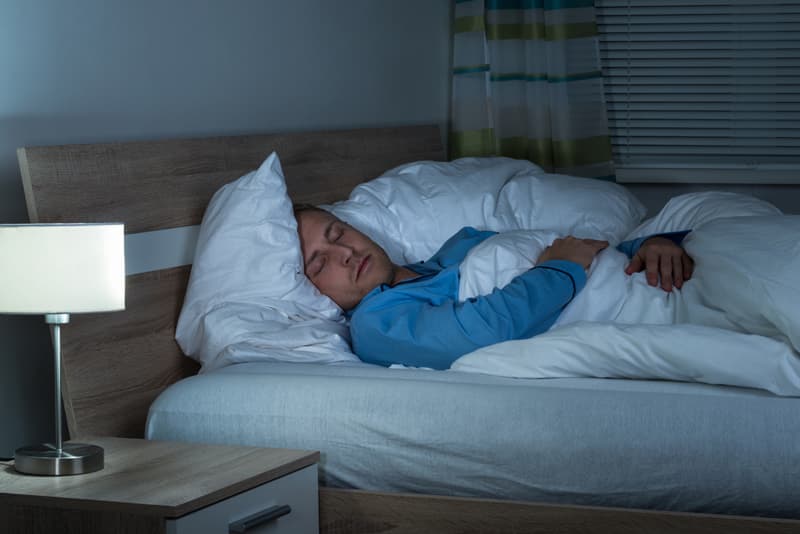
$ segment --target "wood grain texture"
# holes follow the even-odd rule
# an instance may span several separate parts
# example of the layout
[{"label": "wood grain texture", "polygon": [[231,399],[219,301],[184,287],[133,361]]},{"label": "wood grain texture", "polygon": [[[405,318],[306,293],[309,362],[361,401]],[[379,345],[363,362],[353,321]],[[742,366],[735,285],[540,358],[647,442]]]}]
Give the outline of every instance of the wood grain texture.
[{"label": "wood grain texture", "polygon": [[129,276],[126,281],[126,310],[119,312],[98,314],[72,315],[70,323],[62,328],[62,382],[65,411],[70,434],[74,439],[86,435],[106,435],[126,437],[143,437],[147,411],[154,398],[169,385],[182,378],[196,373],[200,367],[195,361],[185,357],[174,339],[175,326],[189,278],[190,267],[186,266]]},{"label": "wood grain texture", "polygon": [[[346,198],[354,186],[400,164],[420,160],[444,160],[444,152],[437,126],[402,127],[138,142],[20,148],[17,153],[31,222],[123,222],[128,233],[199,224],[209,199],[219,187],[255,169],[271,151],[279,152],[290,196],[295,202],[326,203]],[[174,339],[174,330],[188,281],[189,267],[181,267],[127,277],[125,312],[72,316],[71,323],[62,330],[63,394],[68,427],[73,438],[90,434],[132,437],[143,437],[147,411],[154,398],[169,384],[197,372],[199,365],[183,356]]]},{"label": "wood grain texture", "polygon": [[437,126],[411,126],[405,127],[206,138],[20,148],[18,155],[31,222],[124,222],[128,233],[199,224],[208,201],[219,187],[257,168],[272,151],[278,151],[291,197],[297,201],[323,203],[344,199],[356,184],[375,177],[391,167],[410,161],[445,158]]},{"label": "wood grain texture", "polygon": [[103,437],[93,437],[89,441],[104,448],[106,456],[104,469],[89,474],[59,477],[41,477],[19,474],[9,466],[0,472],[0,494],[3,502],[32,506],[43,506],[76,510],[103,510],[175,518],[228,498],[318,462],[319,452],[249,447],[213,445]]},{"label": "wood grain texture", "polygon": [[502,533],[535,534],[588,534],[592,533],[641,534],[787,534],[800,532],[800,521],[610,508],[558,505],[497,500],[444,497],[320,488],[320,534],[412,534],[425,533],[448,534],[491,534]]}]

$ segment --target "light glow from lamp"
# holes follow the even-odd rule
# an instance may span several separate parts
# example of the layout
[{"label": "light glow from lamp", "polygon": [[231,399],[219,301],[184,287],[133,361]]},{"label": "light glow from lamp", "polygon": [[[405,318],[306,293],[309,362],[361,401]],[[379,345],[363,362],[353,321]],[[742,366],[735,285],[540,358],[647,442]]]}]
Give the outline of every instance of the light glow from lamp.
[{"label": "light glow from lamp", "polygon": [[51,326],[55,361],[55,406],[56,434],[54,443],[20,448],[15,453],[15,468],[20,472],[44,475],[60,475],[84,473],[103,469],[103,450],[98,446],[75,443],[62,444],[61,427],[61,355],[60,326],[69,322],[69,313],[117,311],[125,308],[124,226],[120,224],[27,224],[23,225],[0,225],[0,314],[44,314],[46,322]]}]

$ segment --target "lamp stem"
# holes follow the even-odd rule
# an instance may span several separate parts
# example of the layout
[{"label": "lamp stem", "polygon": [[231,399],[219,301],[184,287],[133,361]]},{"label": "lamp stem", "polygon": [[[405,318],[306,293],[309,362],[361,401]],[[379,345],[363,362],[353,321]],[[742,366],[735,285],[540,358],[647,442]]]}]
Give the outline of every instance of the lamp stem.
[{"label": "lamp stem", "polygon": [[54,407],[55,405],[55,448],[59,456],[63,453],[62,430],[61,397],[61,346],[60,325],[65,324],[69,322],[69,314],[61,313],[59,314],[45,314],[45,321],[52,326],[52,339],[54,352],[55,392]]},{"label": "lamp stem", "polygon": [[56,449],[59,455],[62,454],[63,449],[62,438],[62,425],[61,402],[61,355],[60,324],[53,324],[53,335],[55,374],[55,425]]}]

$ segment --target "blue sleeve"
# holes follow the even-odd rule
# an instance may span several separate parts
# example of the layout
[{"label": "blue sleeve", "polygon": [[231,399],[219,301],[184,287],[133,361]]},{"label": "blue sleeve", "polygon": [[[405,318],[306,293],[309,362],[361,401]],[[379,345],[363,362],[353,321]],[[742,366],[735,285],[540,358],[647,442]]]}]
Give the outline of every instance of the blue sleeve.
[{"label": "blue sleeve", "polygon": [[685,237],[692,230],[685,230],[683,231],[655,234],[642,237],[620,243],[616,248],[620,251],[626,254],[628,258],[632,258],[636,254],[643,243],[648,239],[652,237],[663,237],[672,240],[675,244],[680,245]]},{"label": "blue sleeve", "polygon": [[397,298],[385,299],[382,304],[358,309],[351,319],[351,333],[354,351],[363,361],[386,366],[396,363],[410,366],[448,369],[455,359],[476,349],[506,340],[527,338],[546,331],[555,321],[563,309],[586,284],[586,274],[581,266],[573,262],[562,260],[550,260],[518,276],[502,289],[496,289],[490,294],[470,299],[461,303],[451,298],[435,302],[403,295]]}]

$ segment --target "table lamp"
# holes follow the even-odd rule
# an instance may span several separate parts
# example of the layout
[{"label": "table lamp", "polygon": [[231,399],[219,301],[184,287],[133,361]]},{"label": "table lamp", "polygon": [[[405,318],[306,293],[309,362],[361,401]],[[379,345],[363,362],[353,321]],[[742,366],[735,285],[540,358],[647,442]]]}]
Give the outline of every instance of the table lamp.
[{"label": "table lamp", "polygon": [[25,224],[21,225],[0,225],[0,314],[43,314],[51,329],[55,366],[55,438],[53,443],[22,447],[15,451],[15,469],[22,473],[42,475],[65,475],[86,473],[102,469],[104,464],[104,450],[98,446],[72,442],[62,443],[61,408],[61,350],[60,327],[69,322],[69,314],[123,310],[125,306],[124,224]]}]

